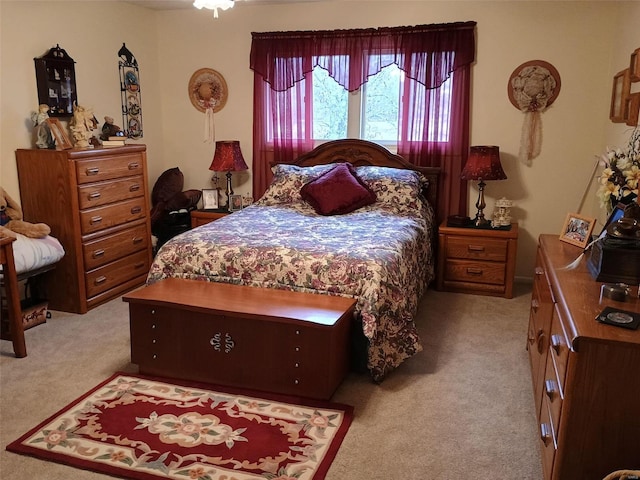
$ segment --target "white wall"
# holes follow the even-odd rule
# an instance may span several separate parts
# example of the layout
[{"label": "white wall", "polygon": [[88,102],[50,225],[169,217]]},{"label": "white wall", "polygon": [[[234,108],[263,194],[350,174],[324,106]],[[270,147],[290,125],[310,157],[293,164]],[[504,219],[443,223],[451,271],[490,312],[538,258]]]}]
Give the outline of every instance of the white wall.
[{"label": "white wall", "polygon": [[[94,106],[100,121],[106,113],[118,119],[119,93],[109,77],[118,77],[115,54],[124,40],[140,61],[145,135],[142,141],[148,145],[151,185],[163,170],[178,165],[185,175],[185,188],[210,188],[209,168],[214,146],[203,142],[204,115],[192,106],[186,90],[192,72],[207,66],[221,72],[230,88],[227,106],[215,116],[216,138],[240,140],[247,163],[251,165],[253,75],[248,66],[252,31],[262,31],[353,28],[421,24],[472,20],[477,22],[477,61],[473,68],[471,144],[499,144],[507,180],[487,184],[487,214],[492,212],[494,200],[503,196],[515,200],[514,217],[521,225],[517,271],[518,277],[531,277],[537,238],[541,233],[559,233],[567,212],[575,212],[589,180],[594,158],[608,144],[621,144],[629,128],[608,121],[612,76],[627,64],[630,53],[640,45],[637,27],[640,23],[640,2],[539,1],[396,1],[390,2],[349,0],[312,2],[293,5],[261,5],[240,3],[214,20],[211,12],[189,9],[158,12],[116,2],[44,2],[32,9],[33,2],[0,2],[2,34],[2,123],[1,127],[2,185],[17,196],[17,180],[12,150],[31,145],[26,119],[37,104],[32,59],[59,42],[75,59],[80,103]],[[546,60],[557,68],[563,81],[559,98],[543,116],[543,152],[528,167],[517,160],[523,116],[507,99],[507,82],[513,70],[522,63],[534,59]],[[234,175],[234,190],[243,194],[250,191],[250,174]],[[600,214],[591,193],[583,214]],[[474,212],[477,189],[470,187],[470,213]],[[48,25],[71,24],[74,28],[49,30]],[[74,22],[67,22],[67,12],[73,12]],[[28,32],[18,25],[31,24]],[[33,11],[40,12],[34,25]]]},{"label": "white wall", "polygon": [[[38,106],[34,61],[58,43],[75,61],[76,82],[79,104],[93,109],[101,128],[105,114],[112,117],[122,127],[117,53],[123,44],[136,55],[140,68],[144,137],[140,142],[148,145],[150,158],[161,154],[161,123],[162,111],[159,92],[155,15],[149,13],[148,9],[131,7],[118,2],[80,2],[0,0],[0,88],[1,121],[0,126],[0,183],[16,200],[29,192],[19,192],[14,152],[16,148],[32,148],[32,126],[30,115]],[[157,169],[151,168],[150,175]]]}]

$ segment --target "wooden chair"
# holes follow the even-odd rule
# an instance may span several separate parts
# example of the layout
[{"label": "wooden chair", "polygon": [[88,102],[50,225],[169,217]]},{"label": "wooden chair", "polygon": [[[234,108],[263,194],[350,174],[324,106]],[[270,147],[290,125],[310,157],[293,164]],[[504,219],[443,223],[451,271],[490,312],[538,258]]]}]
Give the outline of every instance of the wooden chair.
[{"label": "wooden chair", "polygon": [[19,358],[26,357],[27,355],[19,292],[18,279],[14,261],[12,243],[16,239],[9,237],[0,237],[0,264],[2,268],[3,281],[5,290],[7,306],[9,328],[15,356]]}]

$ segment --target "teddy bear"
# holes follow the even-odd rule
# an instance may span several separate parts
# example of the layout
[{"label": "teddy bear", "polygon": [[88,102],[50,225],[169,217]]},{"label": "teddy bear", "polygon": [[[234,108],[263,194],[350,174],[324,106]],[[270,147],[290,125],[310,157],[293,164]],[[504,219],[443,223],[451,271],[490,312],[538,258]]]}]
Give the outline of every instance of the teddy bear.
[{"label": "teddy bear", "polygon": [[23,216],[21,208],[18,203],[11,198],[1,186],[0,189],[0,236],[17,238],[16,233],[32,238],[41,238],[47,236],[50,232],[50,227],[43,223],[31,223],[22,220]]}]

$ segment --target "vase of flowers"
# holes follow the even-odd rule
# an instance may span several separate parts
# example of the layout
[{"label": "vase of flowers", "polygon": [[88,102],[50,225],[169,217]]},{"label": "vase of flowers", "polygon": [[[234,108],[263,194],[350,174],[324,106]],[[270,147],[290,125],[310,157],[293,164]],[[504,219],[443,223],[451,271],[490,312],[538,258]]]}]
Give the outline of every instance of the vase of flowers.
[{"label": "vase of flowers", "polygon": [[638,197],[640,180],[640,127],[636,127],[625,150],[618,148],[608,148],[606,153],[600,156],[605,167],[599,179],[600,186],[597,192],[601,204],[609,214],[618,203],[628,205]]}]

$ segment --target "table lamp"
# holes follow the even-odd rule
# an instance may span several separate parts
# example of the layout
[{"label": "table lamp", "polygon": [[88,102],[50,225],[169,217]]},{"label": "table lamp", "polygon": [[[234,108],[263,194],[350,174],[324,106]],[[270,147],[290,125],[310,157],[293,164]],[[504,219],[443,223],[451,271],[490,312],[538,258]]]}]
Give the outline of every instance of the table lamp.
[{"label": "table lamp", "polygon": [[227,208],[229,211],[231,207],[230,196],[234,194],[231,179],[232,175],[231,172],[249,170],[246,164],[241,151],[239,141],[217,141],[214,156],[209,169],[213,171],[218,171],[222,172],[226,171],[227,183],[226,191],[227,197]]},{"label": "table lamp", "polygon": [[460,177],[463,180],[478,180],[479,195],[476,203],[477,213],[474,221],[474,225],[480,227],[489,225],[489,221],[485,219],[483,211],[486,205],[484,198],[484,194],[485,180],[500,180],[508,178],[503,170],[501,165],[498,146],[471,146],[470,153]]}]

